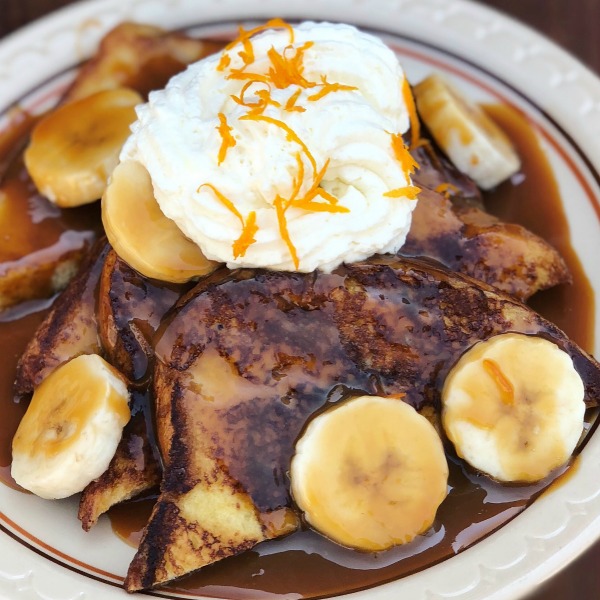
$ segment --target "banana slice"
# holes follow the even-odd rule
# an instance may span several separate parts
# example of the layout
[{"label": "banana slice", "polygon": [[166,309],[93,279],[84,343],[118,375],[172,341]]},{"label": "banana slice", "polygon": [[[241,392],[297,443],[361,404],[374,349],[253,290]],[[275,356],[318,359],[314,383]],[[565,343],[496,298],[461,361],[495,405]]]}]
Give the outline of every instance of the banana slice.
[{"label": "banana slice", "polygon": [[180,283],[212,273],[220,264],[207,259],[197,245],[187,239],[178,227],[162,213],[155,199],[150,175],[142,164],[132,161],[126,161],[116,166],[102,200],[102,220],[109,241],[119,256],[132,267],[147,277],[174,283]]},{"label": "banana slice", "polygon": [[97,355],[81,355],[58,368],[47,377],[34,392],[31,402],[20,424],[13,440],[12,476],[20,486],[43,498],[50,499],[64,498],[83,490],[85,486],[98,477],[106,470],[114,455],[124,427],[130,418],[129,395],[126,383],[120,373]]},{"label": "banana slice", "polygon": [[447,377],[442,394],[442,420],[444,429],[459,455],[475,468],[502,482],[534,482],[540,480],[568,461],[582,434],[585,408],[583,383],[568,354],[546,339],[510,333],[499,335],[475,345],[462,356]]},{"label": "banana slice", "polygon": [[437,143],[459,170],[471,177],[481,189],[491,189],[520,170],[520,159],[510,140],[488,115],[477,105],[464,98],[453,86],[437,74],[433,74],[415,86],[413,90],[419,114]]},{"label": "banana slice", "polygon": [[25,163],[31,177],[39,191],[53,202],[62,207],[73,207],[96,201],[102,196],[109,176],[116,165],[121,148],[130,133],[129,127],[136,119],[135,106],[143,101],[141,96],[133,90],[121,88],[97,93],[83,99],[61,106],[40,120],[33,130],[30,143],[25,153]]},{"label": "banana slice", "polygon": [[447,494],[448,467],[441,440],[430,422],[402,400],[371,396],[361,396],[334,407],[314,418],[297,444],[290,471],[292,494],[307,521],[322,534],[343,545],[369,551],[378,551],[409,542],[432,525],[437,509]]}]

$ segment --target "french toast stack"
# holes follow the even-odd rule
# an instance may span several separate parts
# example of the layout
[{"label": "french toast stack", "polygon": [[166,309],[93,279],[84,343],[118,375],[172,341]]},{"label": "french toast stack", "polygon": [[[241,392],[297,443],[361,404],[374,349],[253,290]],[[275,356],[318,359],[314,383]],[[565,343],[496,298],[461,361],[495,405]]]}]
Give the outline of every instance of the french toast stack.
[{"label": "french toast stack", "polygon": [[[417,410],[430,415],[439,412],[441,386],[448,371],[462,353],[476,341],[509,331],[549,338],[571,356],[585,384],[586,405],[596,406],[600,397],[600,366],[560,331],[522,303],[537,291],[571,280],[565,262],[551,245],[519,225],[507,224],[485,212],[479,189],[438,154],[432,141],[413,150],[420,167],[414,181],[422,190],[409,236],[400,256],[384,256],[341,267],[333,273],[296,274],[222,268],[196,282],[169,285],[145,278],[125,263],[102,237],[86,251],[78,272],[59,296],[20,360],[15,392],[29,395],[52,370],[80,354],[103,355],[129,382],[132,416],[108,470],[82,492],[79,516],[86,531],[113,505],[159,488],[158,499],[125,583],[128,591],[148,590],[300,527],[301,521],[290,495],[288,471],[295,441],[311,415],[353,391],[401,396]],[[144,26],[124,24],[107,35],[96,56],[85,65],[63,101],[68,102],[101,90],[127,85],[144,95],[186,64],[223,46]],[[441,184],[452,184],[452,194],[440,191]]]}]

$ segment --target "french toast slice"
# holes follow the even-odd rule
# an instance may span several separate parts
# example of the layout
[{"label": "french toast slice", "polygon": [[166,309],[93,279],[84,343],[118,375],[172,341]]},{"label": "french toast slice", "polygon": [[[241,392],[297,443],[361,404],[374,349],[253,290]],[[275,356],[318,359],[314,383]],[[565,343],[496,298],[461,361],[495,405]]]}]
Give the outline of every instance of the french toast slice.
[{"label": "french toast slice", "polygon": [[600,399],[600,365],[555,327],[521,303],[493,287],[426,261],[384,257],[341,268],[331,274],[297,274],[244,270],[212,275],[191,291],[165,323],[156,346],[155,384],[158,436],[165,462],[161,493],[125,581],[127,591],[150,589],[241,551],[285,531],[267,531],[262,523],[265,516],[292,507],[287,474],[296,439],[310,416],[327,404],[358,394],[400,395],[418,410],[438,409],[443,381],[458,357],[474,343],[506,331],[545,336],[570,354],[585,384],[587,406],[598,406]]},{"label": "french toast slice", "polygon": [[164,315],[190,286],[186,285],[162,284],[143,277],[119,258],[114,250],[110,249],[106,254],[100,278],[98,292],[98,330],[104,352],[109,362],[129,379],[133,396],[132,419],[123,431],[123,437],[107,470],[102,476],[87,486],[80,499],[79,517],[85,530],[89,530],[111,506],[152,490],[160,483],[162,468],[154,435],[152,408],[153,400],[150,388],[154,353],[151,340]]},{"label": "french toast slice", "polygon": [[[414,177],[415,183],[422,188],[406,242],[399,252],[404,256],[424,256],[435,259],[447,267],[486,282],[524,301],[538,291],[571,281],[569,270],[560,254],[552,245],[520,225],[505,223],[484,210],[480,193],[471,180],[457,172],[453,167],[435,153],[431,145],[425,144],[412,152],[421,167]],[[439,186],[449,184],[454,193],[444,194],[439,192]]]},{"label": "french toast slice", "polygon": [[154,26],[129,22],[125,22],[118,25],[104,36],[95,55],[81,68],[72,84],[67,91],[63,101],[68,102],[83,98],[100,91],[122,87],[130,87],[146,97],[151,90],[163,88],[171,77],[189,64],[207,56],[223,48],[224,43],[190,37],[178,32],[170,32]]},{"label": "french toast slice", "polygon": [[51,310],[36,331],[26,348],[18,363],[14,390],[19,394],[31,393],[54,369],[71,359],[82,354],[93,354],[101,352],[96,313],[96,294],[105,256],[110,248],[103,238],[95,244],[86,258],[79,271],[66,288],[56,299]]},{"label": "french toast slice", "polygon": [[150,409],[150,403],[146,393],[132,390],[132,417],[123,430],[123,436],[108,469],[98,478],[90,483],[83,491],[80,498],[78,517],[85,531],[89,531],[97,522],[99,517],[115,505],[158,488],[163,473],[156,445],[153,441],[152,415]]},{"label": "french toast slice", "polygon": [[[22,166],[22,156],[29,127],[33,126],[33,120],[22,123],[16,123],[9,140],[0,140],[1,147],[19,147],[19,151],[11,154],[12,161],[0,165],[0,230],[2,234],[0,242],[0,311],[24,301],[48,297],[64,288],[77,271],[80,263],[101,229],[99,211],[93,209],[61,210],[35,192],[35,188]],[[182,70],[185,66],[222,48],[224,43],[195,39],[178,32],[168,32],[158,27],[124,22],[112,30],[103,38],[95,55],[83,65],[61,102],[68,102],[86,97],[98,91],[126,86],[137,90],[145,96],[152,89],[162,88],[171,76]]]},{"label": "french toast slice", "polygon": [[[35,187],[25,171],[20,147],[0,169],[0,312],[25,301],[47,298],[63,289],[78,270],[79,265],[97,237],[100,229],[98,211],[87,207],[70,212],[59,209],[35,191]],[[16,127],[13,143],[18,146],[25,135],[29,120]],[[0,148],[4,145],[0,139]]]},{"label": "french toast slice", "polygon": [[154,351],[152,344],[152,339],[164,315],[191,286],[189,285],[166,284],[146,278],[130,267],[111,249],[106,256],[100,280],[98,308],[99,333],[103,348],[109,361],[121,371],[131,382],[142,383],[150,377]]}]

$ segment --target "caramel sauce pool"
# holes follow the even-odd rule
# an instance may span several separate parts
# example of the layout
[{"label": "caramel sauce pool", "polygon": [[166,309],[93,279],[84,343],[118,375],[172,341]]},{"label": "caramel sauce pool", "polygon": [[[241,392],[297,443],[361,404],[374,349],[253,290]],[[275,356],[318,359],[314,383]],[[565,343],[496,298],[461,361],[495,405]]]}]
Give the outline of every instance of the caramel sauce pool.
[{"label": "caramel sauce pool", "polygon": [[[449,453],[450,493],[440,508],[431,531],[411,543],[382,553],[363,553],[339,547],[308,529],[304,529],[279,540],[261,543],[252,550],[203,569],[194,575],[168,587],[212,597],[246,600],[264,597],[286,599],[322,597],[366,588],[402,577],[448,558],[484,537],[518,514],[553,482],[546,481],[530,486],[501,486],[472,472]],[[515,142],[523,160],[523,172],[485,197],[488,209],[505,220],[521,223],[554,244],[561,252],[573,274],[573,284],[537,294],[530,303],[536,310],[556,324],[589,352],[593,346],[594,298],[593,291],[570,244],[568,229],[557,187],[549,165],[530,127],[519,114],[506,107],[488,106],[487,110]],[[3,418],[0,424],[0,481],[11,486],[15,485],[10,477],[11,441],[26,404],[13,399],[12,387],[17,360],[51,302],[45,301],[11,310],[0,317],[0,384]],[[137,545],[152,507],[152,499],[145,499],[114,507],[109,516],[114,532],[133,546]],[[0,166],[8,160],[8,145],[0,145]],[[555,486],[563,483],[571,474],[569,470],[556,481]],[[9,178],[23,175],[14,172]]]}]

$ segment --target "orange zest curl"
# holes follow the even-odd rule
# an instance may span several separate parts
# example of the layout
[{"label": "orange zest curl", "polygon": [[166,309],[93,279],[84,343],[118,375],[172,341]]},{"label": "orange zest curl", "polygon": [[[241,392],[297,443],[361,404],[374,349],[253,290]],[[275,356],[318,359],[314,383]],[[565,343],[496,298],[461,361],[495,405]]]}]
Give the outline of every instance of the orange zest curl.
[{"label": "orange zest curl", "polygon": [[273,202],[276,211],[281,239],[286,243],[296,270],[299,266],[299,261],[296,248],[292,242],[289,233],[285,213],[287,206],[284,206],[285,201],[282,197],[278,195]]},{"label": "orange zest curl", "polygon": [[316,165],[316,161],[303,140],[299,137],[295,131],[288,126],[285,122],[265,115],[260,115],[248,114],[239,118],[239,120],[247,120],[260,121],[272,124],[280,128],[287,133],[286,138],[289,141],[297,143],[302,149],[309,160],[315,172],[317,170]]},{"label": "orange zest curl", "polygon": [[[273,47],[266,53],[271,62],[271,66],[268,71],[268,76],[273,85],[279,89],[284,89],[292,85],[297,85],[301,88],[308,88],[315,87],[317,83],[306,80],[303,74],[304,68],[303,61],[305,51],[314,44],[310,41],[295,49],[291,46],[287,46],[280,55]],[[293,54],[291,50],[295,50]]]},{"label": "orange zest curl", "polygon": [[293,189],[291,197],[291,200],[296,199],[300,191],[304,177],[305,171],[304,167],[304,163],[302,159],[301,154],[298,152],[295,154],[298,167],[298,172],[297,177],[294,178],[293,183]]},{"label": "orange zest curl", "polygon": [[221,203],[237,217],[241,222],[243,226],[244,220],[241,214],[237,209],[232,201],[230,200],[223,194],[213,185],[209,183],[204,183],[197,188],[197,192],[199,192],[201,188],[206,187],[210,188]]},{"label": "orange zest curl", "polygon": [[230,65],[231,61],[231,56],[228,54],[224,52],[222,55],[218,65],[217,68],[218,71],[222,71],[224,70]]},{"label": "orange zest curl", "polygon": [[239,238],[234,242],[232,247],[233,253],[235,259],[245,256],[246,252],[250,245],[251,245],[257,241],[254,237],[258,230],[258,226],[256,223],[256,212],[251,210],[243,226],[242,232]]},{"label": "orange zest curl", "polygon": [[514,386],[502,371],[496,361],[489,359],[484,359],[482,361],[484,369],[493,380],[499,390],[501,399],[504,404],[508,406],[513,406],[515,402],[515,397]]},{"label": "orange zest curl", "polygon": [[413,174],[415,170],[419,168],[417,161],[413,158],[408,149],[405,145],[401,135],[399,134],[391,134],[392,146],[396,160],[400,163],[402,169],[407,176],[409,176]]},{"label": "orange zest curl", "polygon": [[260,32],[270,29],[287,29],[290,36],[290,44],[294,43],[294,31],[291,25],[279,18],[275,18],[270,20],[266,23],[249,30],[244,30],[243,26],[239,26],[238,37],[228,44],[223,51],[217,70],[222,71],[228,67],[231,61],[231,57],[227,52],[239,44],[242,44],[243,50],[238,53],[245,65],[251,64],[254,60],[254,53],[250,38]]},{"label": "orange zest curl", "polygon": [[232,245],[235,260],[240,256],[244,256],[249,246],[255,242],[254,236],[258,230],[258,226],[256,223],[256,211],[249,212],[247,219],[245,220],[232,201],[223,194],[213,185],[209,183],[204,183],[197,188],[198,193],[202,187],[208,187],[222,204],[239,219],[242,226],[242,232],[240,236]]},{"label": "orange zest curl", "polygon": [[440,194],[444,195],[445,198],[448,199],[459,192],[459,188],[451,183],[443,183],[436,186],[434,191]]},{"label": "orange zest curl", "polygon": [[418,186],[410,185],[391,190],[383,194],[385,197],[396,198],[404,197],[411,200],[416,200],[418,195],[421,190]]},{"label": "orange zest curl", "polygon": [[260,89],[253,93],[258,100],[254,102],[247,100],[245,96],[251,85],[263,83],[263,82],[252,80],[246,83],[242,88],[239,96],[231,95],[231,98],[238,104],[247,108],[248,110],[247,115],[253,115],[262,114],[268,105],[279,107],[282,105],[273,99],[270,94],[269,84],[267,83],[267,89]]},{"label": "orange zest curl", "polygon": [[305,112],[306,110],[304,107],[295,105],[302,91],[299,87],[288,99],[285,105],[284,109],[289,112],[295,111],[298,112]]},{"label": "orange zest curl", "polygon": [[320,85],[321,89],[316,93],[308,97],[308,101],[315,101],[319,100],[328,94],[333,92],[342,91],[354,91],[358,89],[357,87],[338,83],[329,83],[326,78],[326,75],[321,77],[322,82]]},{"label": "orange zest curl", "polygon": [[218,166],[225,160],[226,154],[228,149],[235,146],[237,142],[231,133],[232,129],[227,123],[226,116],[222,113],[218,113],[219,124],[216,128],[222,138],[222,142],[219,150],[218,159]]},{"label": "orange zest curl", "polygon": [[242,38],[241,42],[243,46],[243,50],[239,51],[238,54],[242,60],[245,65],[248,65],[253,63],[255,59],[254,53],[254,49],[251,42],[249,38]]},{"label": "orange zest curl", "polygon": [[402,93],[403,99],[408,110],[411,130],[411,138],[410,147],[413,148],[417,146],[421,137],[420,132],[420,121],[417,112],[414,98],[408,79],[405,77],[402,84]]},{"label": "orange zest curl", "polygon": [[[348,213],[351,211],[346,207],[330,203],[315,202],[304,198],[294,201],[292,205],[297,208],[312,212],[344,213]],[[317,193],[315,196],[321,194]]]}]

